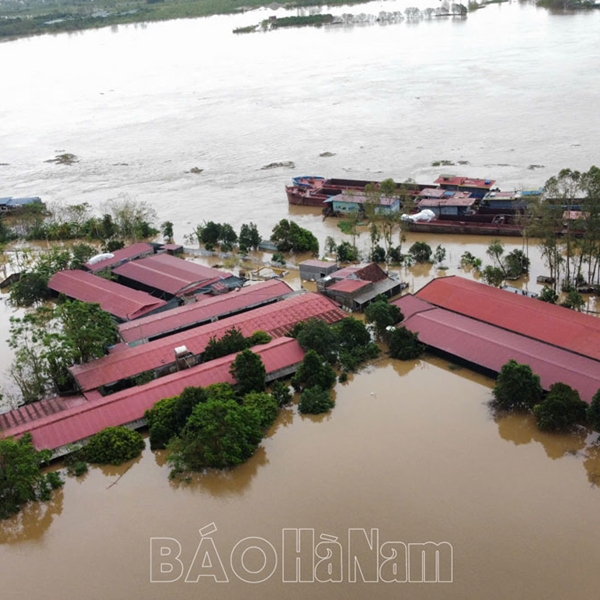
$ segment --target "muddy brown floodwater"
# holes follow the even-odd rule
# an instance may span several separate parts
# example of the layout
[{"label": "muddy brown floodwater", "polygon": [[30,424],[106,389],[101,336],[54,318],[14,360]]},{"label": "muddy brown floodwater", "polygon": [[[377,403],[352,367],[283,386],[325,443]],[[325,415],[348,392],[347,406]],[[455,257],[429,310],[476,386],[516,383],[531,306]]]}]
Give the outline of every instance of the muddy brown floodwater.
[{"label": "muddy brown floodwater", "polygon": [[[50,504],[32,504],[13,520],[3,523],[0,535],[3,597],[88,598],[262,598],[267,597],[360,598],[588,598],[596,592],[600,548],[595,540],[600,523],[597,482],[600,476],[600,457],[584,436],[552,436],[539,433],[530,418],[518,415],[496,420],[488,408],[492,381],[432,357],[405,363],[381,359],[335,389],[336,408],[324,417],[302,417],[294,408],[285,409],[253,459],[229,473],[197,475],[189,484],[170,483],[163,454],[146,450],[140,459],[122,467],[94,468],[80,480],[70,479]],[[349,529],[378,530],[380,542],[448,542],[454,551],[453,583],[352,583],[347,561]],[[316,544],[322,534],[337,537],[343,547],[343,583],[284,583],[281,567],[290,568],[290,557],[282,548],[282,529],[314,528]],[[245,583],[248,577],[231,558],[233,548],[248,537],[269,541],[279,562],[274,574],[261,584]],[[178,582],[150,583],[150,538],[177,539],[185,571]],[[196,583],[184,583],[201,538],[198,531],[213,523],[217,528],[211,536],[229,582],[219,583],[203,577]],[[373,554],[360,555],[363,572],[373,568]],[[250,550],[245,563],[250,570],[256,557]],[[305,562],[310,558],[305,544],[299,554]]]},{"label": "muddy brown floodwater", "polygon": [[[123,27],[0,43],[3,91],[0,95],[0,195],[41,195],[46,202],[89,202],[94,209],[119,196],[148,202],[163,220],[173,221],[178,243],[202,220],[228,221],[235,227],[253,220],[265,238],[279,219],[289,217],[315,232],[322,245],[327,235],[343,239],[336,222],[308,209],[287,206],[283,185],[294,175],[433,180],[441,173],[434,160],[455,162],[442,170],[496,179],[502,189],[539,186],[565,166],[586,171],[600,156],[597,104],[600,77],[599,12],[556,15],[527,3],[510,2],[473,12],[465,20],[439,19],[385,26],[326,27],[234,36],[231,30],[283,12],[270,9],[230,16]],[[140,459],[118,468],[93,468],[82,479],[70,479],[50,503],[29,505],[16,518],[0,523],[1,598],[67,599],[196,598],[389,598],[473,600],[566,600],[596,597],[600,586],[600,451],[589,431],[565,436],[542,435],[528,416],[494,417],[488,406],[493,381],[427,355],[419,361],[404,363],[380,359],[335,388],[336,409],[322,417],[302,417],[294,407],[284,410],[253,459],[228,473],[196,475],[188,484],[170,482],[164,454],[146,450]],[[409,550],[411,583],[387,583],[383,580],[402,577],[403,543],[418,553],[426,542],[440,543],[441,583],[419,583],[419,564]],[[446,274],[460,274],[459,259],[466,249],[483,260],[489,240],[469,237],[408,236],[407,245],[418,239],[447,247]],[[399,272],[415,291],[439,272],[427,264]],[[390,1],[332,10],[372,14],[404,8],[408,3]],[[531,279],[514,284],[537,292],[536,275],[546,273],[537,249],[530,247]],[[80,161],[70,166],[45,162],[62,152],[74,153]],[[304,529],[297,553],[282,531]],[[229,580],[222,584],[205,577],[191,584],[203,568]],[[180,563],[158,553],[161,546],[174,551],[181,545]],[[10,308],[0,313],[0,335],[7,337]],[[352,582],[358,567],[378,584]],[[261,170],[266,164],[293,161],[296,168]],[[307,583],[293,583],[297,558]],[[8,367],[12,354],[0,345],[0,363]],[[507,251],[521,247],[522,239],[505,239]],[[397,572],[392,578],[392,549],[398,553]],[[295,287],[302,285],[292,268],[288,277]],[[366,248],[369,239],[363,231],[358,244]],[[361,530],[373,536],[370,551]],[[202,538],[201,561],[193,560]],[[152,538],[164,538],[150,553]],[[161,560],[173,572],[160,574]],[[339,577],[342,583],[318,582]]]}]

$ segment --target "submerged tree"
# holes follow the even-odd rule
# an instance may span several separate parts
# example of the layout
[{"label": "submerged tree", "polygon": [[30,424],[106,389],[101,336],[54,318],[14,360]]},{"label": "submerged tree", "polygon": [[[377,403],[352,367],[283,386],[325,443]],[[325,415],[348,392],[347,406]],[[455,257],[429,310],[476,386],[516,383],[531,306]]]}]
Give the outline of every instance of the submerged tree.
[{"label": "submerged tree", "polygon": [[539,376],[533,373],[530,366],[525,364],[520,364],[512,359],[503,365],[497,378],[495,386],[492,393],[497,407],[503,410],[531,410],[535,405],[539,403],[542,397],[542,389]]},{"label": "submerged tree", "polygon": [[61,486],[63,482],[56,473],[42,474],[41,467],[48,463],[52,454],[50,450],[37,451],[32,442],[31,433],[27,433],[17,440],[10,438],[0,439],[0,519],[5,519],[18,512],[23,504],[39,499],[46,500],[50,498],[51,490]]}]

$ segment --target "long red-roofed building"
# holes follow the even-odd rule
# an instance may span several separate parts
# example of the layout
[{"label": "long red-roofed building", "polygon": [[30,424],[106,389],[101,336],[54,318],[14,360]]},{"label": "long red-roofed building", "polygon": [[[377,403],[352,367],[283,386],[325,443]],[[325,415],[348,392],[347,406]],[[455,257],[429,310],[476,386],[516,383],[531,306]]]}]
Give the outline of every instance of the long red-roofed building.
[{"label": "long red-roofed building", "polygon": [[273,279],[237,289],[224,295],[201,297],[195,303],[186,305],[145,318],[138,319],[133,323],[125,323],[118,327],[122,340],[131,345],[143,343],[193,327],[274,302],[292,293],[292,288],[284,281]]},{"label": "long red-roofed building", "polygon": [[111,253],[106,253],[97,257],[84,265],[85,269],[94,273],[107,269],[109,270],[131,260],[151,255],[155,252],[154,247],[150,244],[146,242],[139,242],[115,251]]},{"label": "long red-roofed building", "polygon": [[[26,433],[31,433],[36,448],[57,450],[56,455],[65,454],[68,450],[64,446],[85,440],[105,427],[123,425],[133,428],[144,426],[144,412],[153,407],[159,400],[179,395],[186,386],[205,387],[215,383],[235,383],[229,371],[236,355],[229,355],[158,379],[144,385],[129,389],[104,397],[95,391],[86,395],[88,400],[52,414],[48,414],[2,431],[2,435],[18,437]],[[254,352],[260,355],[267,373],[267,382],[294,373],[304,356],[304,352],[295,339],[283,337],[264,345],[251,348]]]},{"label": "long red-roofed building", "polygon": [[191,293],[200,288],[206,287],[232,275],[191,261],[179,258],[163,253],[127,262],[119,267],[113,269],[113,273],[129,285],[136,285],[147,291],[160,292],[169,296],[178,296],[187,293]]},{"label": "long red-roofed building", "polygon": [[402,325],[418,334],[420,341],[435,350],[459,359],[493,374],[498,373],[504,364],[513,359],[519,363],[529,365],[534,373],[539,374],[542,387],[547,390],[555,383],[562,382],[577,390],[583,400],[589,403],[600,386],[600,365],[597,361],[522,335],[437,307],[414,296],[408,295],[392,302],[402,310],[404,318]]},{"label": "long red-roofed building", "polygon": [[98,303],[102,309],[122,321],[129,321],[161,309],[168,304],[163,300],[156,298],[145,292],[131,289],[125,286],[81,270],[65,270],[54,273],[47,286],[57,293],[61,293],[70,298],[85,302]]},{"label": "long red-roofed building", "polygon": [[433,280],[416,293],[417,297],[434,305],[472,318],[567,350],[600,361],[600,319],[516,293],[506,291],[457,276],[449,276]]},{"label": "long red-roofed building", "polygon": [[272,337],[286,336],[298,322],[313,318],[317,318],[329,323],[337,322],[347,315],[332,301],[316,293],[305,293],[256,309],[134,347],[121,346],[109,355],[86,364],[73,366],[70,370],[81,390],[88,391],[126,379],[147,371],[169,371],[175,368],[175,349],[185,347],[192,357],[200,356],[213,336],[219,340],[229,329],[236,328],[246,337],[259,330],[265,331]]}]

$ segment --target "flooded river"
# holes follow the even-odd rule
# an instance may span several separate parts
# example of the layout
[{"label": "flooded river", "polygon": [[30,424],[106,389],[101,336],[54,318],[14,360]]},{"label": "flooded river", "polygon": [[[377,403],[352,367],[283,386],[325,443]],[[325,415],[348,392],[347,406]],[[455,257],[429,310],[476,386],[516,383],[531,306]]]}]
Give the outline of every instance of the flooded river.
[{"label": "flooded river", "polygon": [[[3,90],[0,96],[0,196],[40,195],[47,202],[88,202],[96,208],[122,194],[152,204],[162,220],[174,221],[177,242],[204,220],[257,223],[264,237],[283,216],[312,229],[323,244],[326,235],[343,238],[333,221],[305,208],[287,206],[283,185],[295,174],[433,180],[443,170],[496,179],[502,189],[539,186],[565,166],[586,171],[600,156],[596,99],[600,83],[599,12],[557,16],[528,4],[492,5],[463,19],[438,19],[392,25],[299,29],[235,36],[231,30],[283,12],[264,10],[234,16],[150,24],[20,40],[0,44]],[[283,412],[255,457],[231,473],[203,475],[186,484],[170,483],[163,455],[146,450],[140,459],[122,467],[94,468],[81,480],[70,479],[51,503],[28,506],[19,517],[0,524],[0,563],[2,598],[325,598],[572,599],[596,596],[599,583],[600,455],[590,435],[551,436],[539,433],[528,417],[495,418],[489,409],[492,381],[431,356],[409,363],[380,360],[335,389],[336,407],[329,416],[301,417],[293,407]],[[420,584],[418,568],[411,583],[384,583],[386,571],[376,571],[376,555],[352,529],[378,532],[379,566],[390,556],[390,542],[417,544],[432,541],[452,548],[452,583]],[[296,554],[282,542],[283,529],[314,529],[314,543],[342,553],[328,576],[342,583],[292,583],[297,557],[304,569],[314,557],[305,542]],[[459,257],[466,249],[483,259],[488,241],[472,237],[419,238],[448,248],[447,273],[459,273]],[[151,573],[160,580],[160,557],[149,552],[153,536],[174,550],[181,545],[180,563],[171,560],[174,583],[151,583]],[[414,290],[436,275],[434,266],[401,272]],[[193,562],[201,531],[214,541],[210,564]],[[349,537],[360,546],[359,564],[366,579],[376,572],[378,584],[363,584],[350,555]],[[339,10],[374,14],[403,4],[384,2]],[[227,584],[204,578],[189,584],[203,567],[227,575]],[[77,155],[79,162],[70,166],[44,162],[65,151]],[[545,271],[536,249],[531,248],[532,278]],[[431,167],[440,160],[469,162],[465,166]],[[246,583],[266,575],[276,560],[278,566],[262,584]],[[6,336],[9,310],[2,312],[0,332]],[[294,169],[261,167],[292,160]],[[521,239],[507,239],[507,251],[522,245]],[[446,579],[449,568],[446,552],[440,559]],[[4,366],[11,360],[6,347],[0,353]]]}]

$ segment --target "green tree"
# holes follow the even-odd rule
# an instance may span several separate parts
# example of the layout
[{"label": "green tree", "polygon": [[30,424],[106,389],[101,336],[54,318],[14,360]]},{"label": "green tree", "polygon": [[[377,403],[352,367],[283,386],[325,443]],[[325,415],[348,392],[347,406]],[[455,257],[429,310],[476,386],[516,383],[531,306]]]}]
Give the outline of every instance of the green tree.
[{"label": "green tree", "polygon": [[503,279],[507,276],[506,270],[504,266],[503,256],[505,248],[503,243],[497,239],[493,239],[487,249],[486,254],[492,259],[494,267],[502,271]]},{"label": "green tree", "polygon": [[267,393],[252,392],[245,395],[243,399],[243,405],[250,410],[256,413],[261,428],[265,429],[271,426],[275,420],[278,414],[279,408],[277,401],[272,395]]},{"label": "green tree", "polygon": [[232,250],[238,239],[238,237],[236,233],[231,225],[227,223],[220,225],[220,236],[219,234],[220,249],[224,252],[229,252]]},{"label": "green tree", "polygon": [[291,402],[292,398],[292,394],[290,388],[288,384],[282,381],[275,381],[271,386],[270,390],[271,394],[277,403],[279,407],[285,406]]},{"label": "green tree", "polygon": [[196,405],[180,437],[171,441],[168,447],[170,451],[168,460],[174,468],[174,475],[189,470],[202,470],[206,468],[214,468],[221,469],[241,464],[254,453],[262,437],[262,431],[257,413],[233,400],[210,400]]},{"label": "green tree", "polygon": [[55,314],[62,326],[63,333],[67,343],[73,350],[73,360],[79,364],[104,356],[107,352],[109,347],[117,341],[117,333],[118,329],[116,323],[110,314],[100,308],[99,304],[83,302],[77,300],[67,301],[58,306]]},{"label": "green tree", "polygon": [[298,323],[293,330],[292,334],[304,350],[313,350],[325,360],[331,363],[335,361],[338,347],[338,343],[336,333],[325,321],[317,318],[312,318],[308,320]]},{"label": "green tree", "polygon": [[328,389],[333,386],[337,378],[335,372],[329,363],[324,362],[320,355],[313,350],[308,350],[296,373],[291,381],[293,387],[297,390],[301,390],[317,386],[323,389]]},{"label": "green tree", "polygon": [[562,303],[561,301],[561,306],[578,311],[581,311],[585,305],[585,301],[580,293],[576,289],[571,289],[568,293],[566,298]]},{"label": "green tree", "polygon": [[170,244],[173,243],[174,237],[174,227],[172,221],[166,221],[161,224],[161,233],[166,243]]},{"label": "green tree", "polygon": [[586,418],[590,425],[595,431],[600,432],[600,388],[594,395],[586,413]]},{"label": "green tree", "polygon": [[262,240],[257,227],[252,221],[248,224],[242,224],[239,236],[239,247],[242,252],[246,252],[250,250],[257,250]]},{"label": "green tree", "polygon": [[76,243],[71,246],[71,256],[70,269],[81,269],[88,260],[98,253],[97,248],[85,243]]},{"label": "green tree", "polygon": [[337,331],[337,337],[339,346],[349,348],[365,346],[371,343],[371,337],[367,328],[364,322],[353,317],[346,317],[334,325],[334,330]]},{"label": "green tree", "polygon": [[91,437],[88,443],[82,450],[82,455],[88,462],[100,464],[106,464],[119,465],[132,459],[140,455],[145,446],[143,438],[139,432],[131,430],[125,427],[120,426],[116,427],[108,427],[102,430]]},{"label": "green tree", "polygon": [[335,240],[332,236],[327,236],[325,240],[325,251],[329,254],[335,254],[337,250],[337,244]]},{"label": "green tree", "polygon": [[482,260],[476,257],[471,253],[469,251],[465,251],[462,255],[460,261],[461,267],[466,270],[471,269],[477,271],[481,268],[482,264]]},{"label": "green tree", "polygon": [[386,252],[384,248],[377,244],[373,249],[371,256],[371,261],[377,263],[382,263],[386,262]]},{"label": "green tree", "polygon": [[502,410],[531,410],[535,405],[539,403],[542,397],[542,390],[539,376],[533,373],[530,366],[525,364],[521,364],[512,359],[503,365],[497,378],[493,393],[495,405]]},{"label": "green tree", "polygon": [[496,287],[500,287],[504,281],[505,277],[505,273],[503,269],[495,266],[487,265],[482,272],[482,277],[485,282],[489,285]]},{"label": "green tree", "polygon": [[418,358],[426,347],[419,341],[417,333],[409,330],[405,327],[400,327],[393,330],[389,336],[389,343],[390,356],[395,359],[406,360],[410,360]]},{"label": "green tree", "polygon": [[549,392],[544,400],[540,403],[535,405],[533,411],[536,418],[538,427],[542,430],[549,431],[565,431],[571,428],[574,424],[585,420],[586,414],[587,404],[581,400],[578,392],[569,386],[563,383],[555,383],[550,386]]},{"label": "green tree", "polygon": [[318,414],[329,411],[334,405],[331,395],[328,389],[324,389],[318,386],[314,386],[304,390],[301,395],[298,407],[301,414]]},{"label": "green tree", "polygon": [[411,245],[408,251],[409,254],[413,259],[416,263],[425,263],[431,261],[432,250],[430,246],[425,242],[417,241]]},{"label": "green tree", "polygon": [[518,278],[529,271],[530,260],[521,249],[515,249],[507,254],[504,259],[504,267],[507,277],[512,278]]},{"label": "green tree", "polygon": [[442,265],[444,262],[446,258],[446,253],[447,255],[446,249],[444,248],[440,245],[438,245],[435,250],[434,253],[434,262],[440,265]]},{"label": "green tree", "polygon": [[107,203],[108,210],[119,236],[124,239],[130,241],[135,242],[153,237],[160,232],[152,225],[156,222],[157,214],[154,208],[148,203],[144,201],[138,201],[124,195],[119,198],[112,200]]},{"label": "green tree", "polygon": [[230,372],[236,381],[238,390],[240,395],[244,396],[252,392],[263,392],[266,388],[266,371],[261,357],[248,349],[238,353],[230,368]]},{"label": "green tree", "polygon": [[379,335],[383,335],[388,327],[395,325],[403,319],[402,311],[395,305],[389,303],[385,297],[378,297],[375,301],[370,303],[365,310],[365,318],[368,323],[373,323],[376,331]]},{"label": "green tree", "polygon": [[297,223],[283,219],[273,228],[271,239],[277,246],[277,249],[281,252],[309,252],[316,256],[319,254],[319,246],[317,238],[308,230],[300,227]]},{"label": "green tree", "polygon": [[112,253],[125,247],[123,240],[117,239],[110,239],[105,242],[101,250],[105,253]]},{"label": "green tree", "polygon": [[17,440],[10,437],[0,440],[0,519],[5,519],[18,512],[23,504],[38,499],[43,499],[44,490],[48,487],[53,488],[63,484],[59,481],[57,485],[55,473],[49,482],[46,476],[42,474],[41,467],[49,461],[52,453],[48,450],[37,451],[33,445],[31,434],[27,433]]},{"label": "green tree", "polygon": [[203,361],[207,361],[238,352],[248,347],[248,342],[239,329],[232,327],[219,339],[211,337],[203,353]]},{"label": "green tree", "polygon": [[558,300],[558,295],[554,289],[550,287],[545,285],[539,294],[538,299],[547,303],[556,304]]},{"label": "green tree", "polygon": [[12,306],[19,307],[30,307],[35,305],[48,299],[51,294],[47,286],[49,280],[43,275],[36,272],[27,272],[21,274],[20,278],[10,286],[9,293],[9,302]]},{"label": "green tree", "polygon": [[344,371],[355,371],[365,360],[376,358],[380,352],[379,346],[371,341],[371,336],[364,322],[352,317],[347,317],[332,327],[337,333],[339,352],[338,358],[340,365]]},{"label": "green tree", "polygon": [[177,425],[175,410],[176,397],[161,399],[150,409],[146,410],[145,415],[146,422],[149,429],[150,448],[154,450],[165,448],[171,439],[179,433],[180,429]]},{"label": "green tree", "polygon": [[337,261],[341,263],[356,262],[359,260],[359,253],[357,248],[346,241],[342,241],[337,247],[336,254]]},{"label": "green tree", "polygon": [[221,237],[221,224],[211,221],[205,222],[203,226],[196,229],[199,234],[199,241],[204,245],[207,250],[213,250],[218,244]]}]

